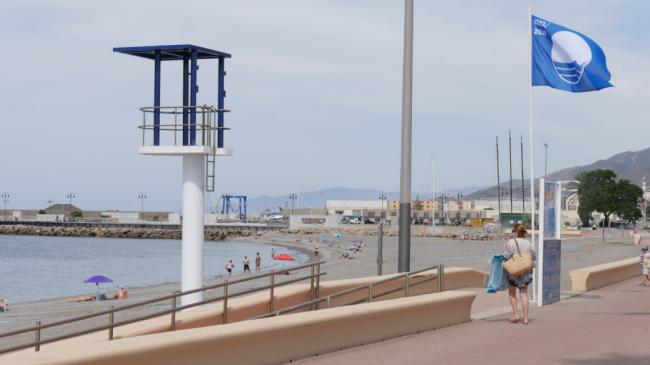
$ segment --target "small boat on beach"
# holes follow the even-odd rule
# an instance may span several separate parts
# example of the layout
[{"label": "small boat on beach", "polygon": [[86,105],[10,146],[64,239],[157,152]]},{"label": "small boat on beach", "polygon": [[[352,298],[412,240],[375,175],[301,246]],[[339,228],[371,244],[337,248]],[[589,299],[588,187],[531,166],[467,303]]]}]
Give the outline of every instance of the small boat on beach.
[{"label": "small boat on beach", "polygon": [[273,257],[273,259],[278,260],[294,261],[294,257],[288,254],[284,253],[280,254],[278,254]]}]

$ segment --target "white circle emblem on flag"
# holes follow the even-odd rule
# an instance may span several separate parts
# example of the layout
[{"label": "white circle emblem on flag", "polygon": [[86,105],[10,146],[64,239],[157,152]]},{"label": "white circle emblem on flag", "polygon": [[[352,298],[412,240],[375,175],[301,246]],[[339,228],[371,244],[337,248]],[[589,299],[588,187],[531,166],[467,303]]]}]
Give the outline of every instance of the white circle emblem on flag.
[{"label": "white circle emblem on flag", "polygon": [[560,31],[552,34],[552,39],[553,45],[551,51],[551,58],[556,71],[559,77],[564,81],[570,84],[577,84],[579,83],[585,68],[591,61],[592,55],[591,49],[587,43],[582,37],[575,33],[567,31]]}]

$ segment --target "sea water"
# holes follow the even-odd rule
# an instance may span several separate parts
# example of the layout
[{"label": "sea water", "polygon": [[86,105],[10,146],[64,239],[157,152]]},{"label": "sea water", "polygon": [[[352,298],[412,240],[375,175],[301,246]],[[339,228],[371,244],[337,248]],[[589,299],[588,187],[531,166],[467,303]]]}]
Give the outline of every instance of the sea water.
[{"label": "sea water", "polygon": [[[181,240],[104,238],[76,237],[19,236],[0,235],[0,297],[14,303],[57,297],[71,296],[96,293],[96,284],[85,284],[84,280],[94,275],[103,275],[113,279],[112,283],[100,284],[102,292],[115,291],[121,284],[131,288],[180,281],[181,275]],[[230,258],[236,266],[234,273],[241,273],[243,256],[248,256],[253,271],[257,251],[262,256],[262,269],[296,265],[307,262],[309,256],[296,250],[287,249],[281,246],[232,241],[224,241],[218,242],[206,241],[204,245],[204,274],[207,279],[226,275],[225,265]],[[282,262],[270,259],[272,247],[278,253],[288,253],[296,258],[294,262]]]}]

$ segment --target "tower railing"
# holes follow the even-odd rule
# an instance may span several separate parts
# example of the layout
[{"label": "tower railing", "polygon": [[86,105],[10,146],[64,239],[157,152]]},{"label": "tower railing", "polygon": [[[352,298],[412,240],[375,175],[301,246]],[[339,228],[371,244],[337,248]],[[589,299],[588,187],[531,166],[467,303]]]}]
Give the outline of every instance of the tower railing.
[{"label": "tower railing", "polygon": [[[219,113],[231,112],[227,109],[219,109],[213,106],[203,105],[195,106],[149,106],[140,108],[142,119],[141,124],[138,128],[142,130],[142,146],[203,146],[217,148],[223,147],[216,145],[219,139],[217,135],[222,135],[223,131],[231,129],[218,125],[218,117]],[[191,122],[192,118],[196,122]]]}]

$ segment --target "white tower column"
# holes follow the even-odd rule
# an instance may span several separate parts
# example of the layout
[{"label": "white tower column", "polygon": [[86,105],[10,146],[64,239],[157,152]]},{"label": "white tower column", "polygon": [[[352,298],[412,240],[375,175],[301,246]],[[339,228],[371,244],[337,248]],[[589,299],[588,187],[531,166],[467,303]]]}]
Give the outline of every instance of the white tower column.
[{"label": "white tower column", "polygon": [[[204,206],[205,156],[201,154],[189,154],[183,156],[183,184],[182,211],[183,215],[182,226],[182,292],[203,287],[203,253],[204,231]],[[182,305],[200,302],[204,296],[199,292],[181,297]]]}]

